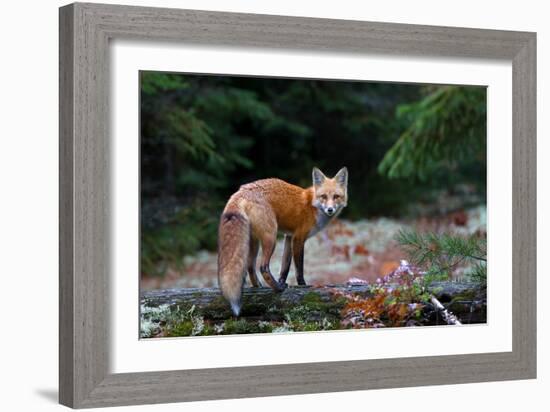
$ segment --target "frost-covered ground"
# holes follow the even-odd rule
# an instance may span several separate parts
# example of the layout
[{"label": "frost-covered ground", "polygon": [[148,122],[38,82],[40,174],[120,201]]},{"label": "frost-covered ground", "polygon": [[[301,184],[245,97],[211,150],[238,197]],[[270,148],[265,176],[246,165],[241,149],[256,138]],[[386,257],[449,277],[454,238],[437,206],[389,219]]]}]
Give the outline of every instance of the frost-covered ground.
[{"label": "frost-covered ground", "polygon": [[[484,205],[462,212],[455,212],[444,217],[431,219],[425,218],[411,221],[383,218],[354,221],[340,220],[336,221],[324,230],[306,242],[304,270],[306,282],[310,284],[333,284],[344,283],[351,277],[356,277],[371,281],[392,271],[398,267],[400,260],[406,257],[396,244],[394,238],[400,229],[414,229],[422,231],[452,232],[461,234],[482,233],[486,232],[486,209]],[[179,269],[170,269],[163,278],[143,278],[141,283],[142,289],[151,289],[181,287],[208,287],[217,285],[217,256],[215,252],[202,251],[193,256],[183,257],[183,267]],[[280,266],[283,248],[282,239],[278,243],[271,261],[271,271],[277,279]],[[295,284],[294,269],[292,267],[288,280],[289,285]]]}]

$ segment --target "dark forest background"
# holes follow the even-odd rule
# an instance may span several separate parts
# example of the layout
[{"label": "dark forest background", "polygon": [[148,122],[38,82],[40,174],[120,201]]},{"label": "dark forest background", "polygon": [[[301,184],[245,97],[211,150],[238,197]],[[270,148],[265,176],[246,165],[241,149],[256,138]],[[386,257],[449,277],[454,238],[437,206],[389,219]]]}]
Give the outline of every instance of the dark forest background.
[{"label": "dark forest background", "polygon": [[445,213],[458,206],[441,204],[442,194],[460,199],[459,207],[485,203],[486,181],[486,91],[484,87],[409,84],[195,75],[154,72],[140,72],[141,124],[141,272],[148,275],[163,274],[167,266],[180,262],[183,256],[193,254],[202,249],[215,250],[219,215],[227,199],[241,184],[264,177],[277,177],[304,187],[311,185],[311,169],[315,165],[330,176],[343,166],[349,168],[349,203],[341,218],[354,220],[385,216],[405,219],[424,214]]}]

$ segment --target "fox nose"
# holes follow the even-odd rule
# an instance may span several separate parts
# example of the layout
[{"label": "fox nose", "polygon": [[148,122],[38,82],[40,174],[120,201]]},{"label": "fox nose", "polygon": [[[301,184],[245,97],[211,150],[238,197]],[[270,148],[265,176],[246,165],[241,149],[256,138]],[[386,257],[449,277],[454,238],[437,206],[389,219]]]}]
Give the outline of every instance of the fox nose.
[{"label": "fox nose", "polygon": [[330,215],[334,213],[334,209],[333,207],[329,207],[328,209],[327,207],[327,213]]}]

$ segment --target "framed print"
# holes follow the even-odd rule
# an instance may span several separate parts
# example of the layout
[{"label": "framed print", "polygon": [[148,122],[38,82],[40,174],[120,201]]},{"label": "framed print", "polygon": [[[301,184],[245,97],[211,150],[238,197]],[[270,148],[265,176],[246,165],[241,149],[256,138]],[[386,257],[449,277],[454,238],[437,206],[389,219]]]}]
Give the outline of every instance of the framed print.
[{"label": "framed print", "polygon": [[77,408],[534,378],[536,374],[535,212],[536,38],[534,33],[76,3],[60,8],[60,403]]}]

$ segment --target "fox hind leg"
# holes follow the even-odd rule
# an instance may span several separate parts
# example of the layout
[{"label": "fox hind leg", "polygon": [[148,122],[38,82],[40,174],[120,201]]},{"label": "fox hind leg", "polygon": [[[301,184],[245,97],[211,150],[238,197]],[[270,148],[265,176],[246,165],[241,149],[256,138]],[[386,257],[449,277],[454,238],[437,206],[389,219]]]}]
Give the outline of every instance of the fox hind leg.
[{"label": "fox hind leg", "polygon": [[283,291],[285,287],[277,282],[271,273],[269,265],[270,264],[270,260],[274,250],[276,242],[275,243],[276,238],[274,235],[273,239],[266,239],[262,240],[262,258],[261,262],[260,271],[264,279],[269,286],[275,291],[279,292]]},{"label": "fox hind leg", "polygon": [[260,272],[266,283],[275,291],[279,292],[285,289],[274,278],[270,270],[269,264],[276,245],[277,227],[277,222],[276,217],[270,205],[262,202],[256,202],[255,205],[247,210],[248,216],[251,222],[251,234],[254,239],[258,239],[262,249],[260,265]]},{"label": "fox hind leg", "polygon": [[279,292],[283,291],[285,288],[285,286],[278,283],[275,279],[271,273],[269,265],[270,265],[270,261],[276,245],[276,238],[277,228],[275,219],[273,216],[273,221],[270,230],[264,231],[260,239],[260,241],[262,248],[262,256],[260,268],[260,271],[265,281],[274,291]]}]

